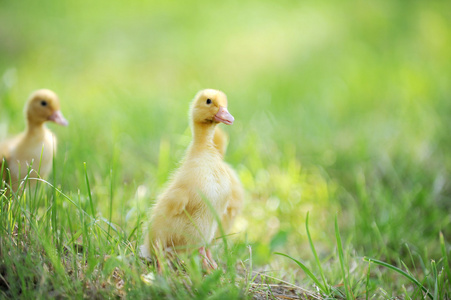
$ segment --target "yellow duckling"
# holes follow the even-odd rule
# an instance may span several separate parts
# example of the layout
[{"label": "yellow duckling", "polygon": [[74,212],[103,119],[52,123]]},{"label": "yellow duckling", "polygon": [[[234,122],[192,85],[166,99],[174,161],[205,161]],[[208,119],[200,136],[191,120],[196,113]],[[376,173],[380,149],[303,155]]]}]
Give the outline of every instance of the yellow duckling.
[{"label": "yellow duckling", "polygon": [[[40,177],[45,178],[50,172],[52,168],[53,154],[56,150],[56,138],[50,130],[46,128],[45,122],[50,121],[65,126],[69,125],[67,121],[63,116],[60,110],[60,105],[58,97],[53,91],[46,89],[41,89],[32,93],[27,103],[25,111],[27,126],[25,131],[19,135],[0,144],[0,159],[4,158],[11,177],[7,181],[8,185],[11,179],[12,191],[17,191],[21,181],[25,178],[31,165],[34,171],[31,177],[36,177],[38,170]],[[4,167],[3,179],[6,180],[7,175],[6,168]],[[0,171],[2,167],[0,162]]]},{"label": "yellow duckling", "polygon": [[149,232],[143,248],[145,254],[154,253],[158,248],[167,251],[183,251],[193,247],[199,248],[199,252],[203,258],[202,262],[205,268],[217,268],[217,264],[213,259],[209,250],[205,248],[212,240],[217,230],[217,223],[213,213],[206,201],[210,202],[211,206],[220,217],[227,209],[232,193],[232,180],[229,172],[229,168],[224,162],[221,154],[215,146],[213,139],[216,125],[220,123],[231,125],[234,121],[234,117],[227,111],[227,97],[222,91],[207,89],[199,92],[192,102],[190,110],[190,123],[193,134],[193,139],[180,166],[172,176],[168,183],[167,187],[158,197],[150,217]]}]

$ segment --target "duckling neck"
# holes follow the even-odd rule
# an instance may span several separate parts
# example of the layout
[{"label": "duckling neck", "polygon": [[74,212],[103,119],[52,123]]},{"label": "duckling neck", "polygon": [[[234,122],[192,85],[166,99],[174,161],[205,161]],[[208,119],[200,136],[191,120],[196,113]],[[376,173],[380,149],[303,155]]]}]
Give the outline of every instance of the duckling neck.
[{"label": "duckling neck", "polygon": [[215,125],[214,125],[210,123],[197,123],[193,125],[193,144],[192,142],[193,147],[206,147],[210,146],[214,147],[213,138],[215,129]]},{"label": "duckling neck", "polygon": [[38,137],[37,136],[45,135],[46,129],[44,123],[38,123],[30,122],[30,120],[27,124],[26,133],[26,135]]}]

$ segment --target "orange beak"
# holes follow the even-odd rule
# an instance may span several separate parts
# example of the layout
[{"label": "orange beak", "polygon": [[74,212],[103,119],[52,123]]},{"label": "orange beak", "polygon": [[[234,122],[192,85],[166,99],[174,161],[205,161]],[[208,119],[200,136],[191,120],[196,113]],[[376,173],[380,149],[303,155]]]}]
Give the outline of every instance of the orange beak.
[{"label": "orange beak", "polygon": [[234,121],[234,117],[228,112],[227,108],[220,106],[218,113],[215,115],[214,120],[228,125],[232,125]]},{"label": "orange beak", "polygon": [[68,126],[69,123],[68,122],[64,117],[60,110],[56,111],[47,119],[50,121],[52,121],[60,125],[64,126]]}]

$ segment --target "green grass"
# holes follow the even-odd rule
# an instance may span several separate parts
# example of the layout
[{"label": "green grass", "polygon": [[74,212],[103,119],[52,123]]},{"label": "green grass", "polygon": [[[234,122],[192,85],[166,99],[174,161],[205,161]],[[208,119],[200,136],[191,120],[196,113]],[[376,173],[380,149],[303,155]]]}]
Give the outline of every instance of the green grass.
[{"label": "green grass", "polygon": [[[52,88],[61,97],[62,111],[71,124],[66,128],[49,125],[59,138],[52,176],[13,198],[1,197],[0,230],[0,292],[2,298],[111,298],[115,297],[187,299],[275,298],[284,292],[303,297],[372,299],[401,297],[416,299],[450,299],[451,187],[450,126],[451,30],[451,5],[449,1],[393,1],[363,2],[235,1],[220,3],[203,1],[167,2],[49,1],[0,1],[0,140],[24,129],[23,106],[30,92],[41,87]],[[237,121],[226,129],[231,137],[226,159],[237,171],[246,191],[246,204],[226,242],[216,240],[213,252],[223,270],[204,275],[197,255],[183,257],[184,264],[165,269],[163,276],[155,275],[155,268],[137,256],[149,210],[191,140],[186,118],[190,100],[198,90],[209,87],[223,90],[229,96],[229,110]]]}]

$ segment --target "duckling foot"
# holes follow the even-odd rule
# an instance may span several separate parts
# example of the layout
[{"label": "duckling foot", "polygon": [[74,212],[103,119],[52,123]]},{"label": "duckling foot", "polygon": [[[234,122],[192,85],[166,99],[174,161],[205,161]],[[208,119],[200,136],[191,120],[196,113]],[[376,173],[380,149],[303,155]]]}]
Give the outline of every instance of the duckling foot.
[{"label": "duckling foot", "polygon": [[199,252],[202,258],[202,263],[203,267],[207,270],[213,269],[217,269],[218,267],[217,263],[216,263],[212,257],[211,251],[208,248],[206,251],[205,247],[201,247],[200,249],[199,247]]}]

